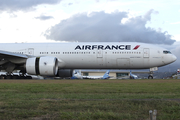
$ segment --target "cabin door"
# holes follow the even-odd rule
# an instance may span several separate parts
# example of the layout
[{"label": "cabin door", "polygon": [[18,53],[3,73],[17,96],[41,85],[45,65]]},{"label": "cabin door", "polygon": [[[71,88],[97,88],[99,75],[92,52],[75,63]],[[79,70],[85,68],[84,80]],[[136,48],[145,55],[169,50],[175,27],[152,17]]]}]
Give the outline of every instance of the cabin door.
[{"label": "cabin door", "polygon": [[28,55],[34,55],[34,48],[29,48],[28,51]]},{"label": "cabin door", "polygon": [[149,48],[144,48],[143,55],[144,58],[149,58]]},{"label": "cabin door", "polygon": [[149,55],[150,57],[149,52],[149,48],[144,48],[143,53],[144,67],[146,66],[147,68],[149,65]]},{"label": "cabin door", "polygon": [[104,64],[103,55],[103,51],[101,50],[97,50],[97,55],[96,53],[97,57],[97,62],[99,67],[102,68],[103,68]]}]

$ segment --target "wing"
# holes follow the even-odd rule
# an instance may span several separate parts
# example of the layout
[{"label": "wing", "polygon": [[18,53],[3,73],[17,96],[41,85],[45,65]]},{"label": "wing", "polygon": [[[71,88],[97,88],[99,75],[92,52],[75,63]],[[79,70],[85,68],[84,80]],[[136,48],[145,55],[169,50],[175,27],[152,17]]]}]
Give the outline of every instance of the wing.
[{"label": "wing", "polygon": [[0,58],[10,58],[14,57],[21,58],[26,58],[27,60],[28,56],[27,55],[15,53],[10,52],[6,51],[4,51],[0,50]]},{"label": "wing", "polygon": [[9,61],[7,62],[11,62],[15,64],[21,64],[25,62],[27,58],[31,57],[30,56],[22,54],[14,53],[6,51],[4,51],[0,50],[0,65],[3,63]]},{"label": "wing", "polygon": [[6,51],[4,51],[0,50],[0,70],[4,70],[8,72],[11,72],[18,66],[25,63],[27,58],[31,57],[32,56],[22,54],[14,53]]}]

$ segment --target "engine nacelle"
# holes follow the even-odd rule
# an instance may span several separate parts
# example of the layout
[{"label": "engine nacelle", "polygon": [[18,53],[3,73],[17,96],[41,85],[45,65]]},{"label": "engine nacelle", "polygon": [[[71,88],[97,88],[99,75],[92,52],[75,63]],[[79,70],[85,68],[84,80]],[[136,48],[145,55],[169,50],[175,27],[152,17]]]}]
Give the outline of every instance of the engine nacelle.
[{"label": "engine nacelle", "polygon": [[73,73],[73,69],[60,69],[59,71],[58,69],[58,73],[57,76],[60,77],[72,77]]},{"label": "engine nacelle", "polygon": [[26,61],[26,71],[28,74],[35,75],[50,76],[56,76],[58,71],[58,61],[56,57],[50,57],[44,56],[46,57],[38,57],[28,58]]}]

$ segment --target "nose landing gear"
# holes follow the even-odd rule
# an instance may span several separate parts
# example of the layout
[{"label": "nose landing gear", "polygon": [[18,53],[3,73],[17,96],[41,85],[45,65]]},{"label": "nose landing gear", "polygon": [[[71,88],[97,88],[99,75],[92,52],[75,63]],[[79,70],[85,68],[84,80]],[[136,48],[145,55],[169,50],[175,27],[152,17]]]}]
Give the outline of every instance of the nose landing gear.
[{"label": "nose landing gear", "polygon": [[152,67],[154,68],[150,68],[150,70],[149,74],[148,79],[153,79],[153,72],[158,70],[158,68],[156,67]]},{"label": "nose landing gear", "polygon": [[150,72],[149,77],[148,75],[148,79],[153,79],[153,72]]}]

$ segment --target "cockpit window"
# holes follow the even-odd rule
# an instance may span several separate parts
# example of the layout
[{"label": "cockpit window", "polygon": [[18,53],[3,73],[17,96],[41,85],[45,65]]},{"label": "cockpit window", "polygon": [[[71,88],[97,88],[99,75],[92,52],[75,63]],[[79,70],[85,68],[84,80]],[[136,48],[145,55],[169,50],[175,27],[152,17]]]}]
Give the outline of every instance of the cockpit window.
[{"label": "cockpit window", "polygon": [[169,51],[163,51],[164,54],[171,54],[171,52]]}]

